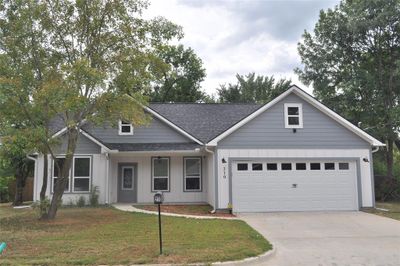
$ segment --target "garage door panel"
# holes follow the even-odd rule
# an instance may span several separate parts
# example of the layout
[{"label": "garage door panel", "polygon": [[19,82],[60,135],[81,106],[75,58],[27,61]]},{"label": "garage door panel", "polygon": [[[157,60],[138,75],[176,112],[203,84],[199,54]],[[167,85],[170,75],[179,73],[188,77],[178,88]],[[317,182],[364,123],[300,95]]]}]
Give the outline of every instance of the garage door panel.
[{"label": "garage door panel", "polygon": [[[306,170],[296,170],[296,162],[291,162],[293,170],[281,171],[281,163],[289,163],[285,161],[274,161],[278,166],[278,170],[268,171],[266,165],[271,162],[250,161],[246,162],[234,162],[232,165],[232,195],[233,211],[238,212],[286,211],[327,210],[353,210],[358,209],[357,194],[357,186],[356,161],[350,161],[346,162],[340,161],[329,161],[329,163],[334,163],[335,170],[325,170],[324,161],[310,160],[305,160],[301,162],[306,164]],[[251,171],[252,167],[252,163],[263,163],[263,171]],[[238,171],[237,163],[248,163],[248,171]],[[310,163],[320,163],[321,170],[310,170]],[[341,165],[345,169],[339,169],[339,162]]]}]

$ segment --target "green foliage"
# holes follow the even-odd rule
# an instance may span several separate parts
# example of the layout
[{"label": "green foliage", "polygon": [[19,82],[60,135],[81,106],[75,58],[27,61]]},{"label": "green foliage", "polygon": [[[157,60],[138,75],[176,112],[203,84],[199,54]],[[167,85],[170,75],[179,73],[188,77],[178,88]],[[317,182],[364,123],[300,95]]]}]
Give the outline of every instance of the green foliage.
[{"label": "green foliage", "polygon": [[196,102],[203,101],[206,95],[200,88],[200,84],[204,79],[206,75],[205,69],[203,67],[201,59],[197,56],[191,48],[185,49],[183,45],[176,46],[164,46],[157,51],[158,56],[170,67],[165,69],[162,79],[154,85],[154,87],[150,94],[150,101],[155,102]]},{"label": "green foliage", "polygon": [[9,190],[8,188],[11,181],[15,179],[14,178],[13,176],[4,176],[0,175],[0,203],[7,202],[11,201],[10,200],[9,195]]},{"label": "green foliage", "polygon": [[84,207],[85,207],[86,203],[86,198],[83,196],[79,196],[78,201],[77,199],[76,205],[81,208]]},{"label": "green foliage", "polygon": [[[385,176],[387,174],[386,169],[386,164],[384,156],[384,154],[380,152],[374,154],[374,162],[373,160],[374,168],[374,174],[377,175]],[[393,171],[394,177],[398,179],[400,182],[400,151],[396,150],[394,152],[394,166]]]},{"label": "green foliage", "polygon": [[324,103],[356,124],[362,121],[362,127],[388,144],[386,157],[388,174],[392,165],[390,157],[393,153],[392,143],[397,139],[400,128],[400,26],[399,22],[400,12],[400,2],[396,0],[356,0],[352,1],[343,1],[333,9],[320,12],[319,20],[312,33],[305,31],[302,42],[297,47],[302,60],[303,67],[296,70],[302,81],[313,86],[315,96]]},{"label": "green foliage", "polygon": [[91,191],[89,198],[89,200],[90,206],[94,207],[98,207],[99,203],[98,201],[99,197],[99,195],[98,186],[92,186]]},{"label": "green foliage", "polygon": [[48,197],[44,197],[46,198],[43,200],[38,201],[33,203],[32,206],[37,212],[38,217],[41,218],[46,215],[47,215],[50,205],[50,201]]},{"label": "green foliage", "polygon": [[246,75],[245,76],[237,74],[236,76],[237,80],[237,84],[220,85],[220,89],[217,89],[218,93],[218,102],[228,102],[232,103],[236,102],[243,103],[265,103],[270,101],[289,88],[291,82],[290,80],[282,79],[276,82],[275,78],[271,76],[272,77],[257,75],[253,72]]}]

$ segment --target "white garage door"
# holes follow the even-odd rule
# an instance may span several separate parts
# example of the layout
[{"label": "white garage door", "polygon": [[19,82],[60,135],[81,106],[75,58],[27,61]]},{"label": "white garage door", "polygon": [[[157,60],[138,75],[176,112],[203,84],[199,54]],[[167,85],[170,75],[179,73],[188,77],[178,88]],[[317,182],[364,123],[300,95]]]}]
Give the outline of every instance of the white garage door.
[{"label": "white garage door", "polygon": [[357,176],[356,161],[332,161],[310,160],[307,161],[237,161],[232,163],[232,203],[234,212],[251,212],[284,211],[351,210],[358,210]]}]

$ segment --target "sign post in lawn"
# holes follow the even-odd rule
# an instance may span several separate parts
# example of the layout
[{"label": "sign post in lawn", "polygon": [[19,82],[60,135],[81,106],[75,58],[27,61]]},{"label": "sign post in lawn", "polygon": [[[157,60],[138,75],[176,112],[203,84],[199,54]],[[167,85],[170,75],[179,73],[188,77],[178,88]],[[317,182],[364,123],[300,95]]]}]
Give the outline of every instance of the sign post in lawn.
[{"label": "sign post in lawn", "polygon": [[158,206],[158,214],[159,230],[159,234],[160,252],[160,256],[162,253],[162,234],[161,221],[161,217],[160,206],[163,202],[163,196],[162,192],[157,192],[154,196],[154,204],[157,204]]}]

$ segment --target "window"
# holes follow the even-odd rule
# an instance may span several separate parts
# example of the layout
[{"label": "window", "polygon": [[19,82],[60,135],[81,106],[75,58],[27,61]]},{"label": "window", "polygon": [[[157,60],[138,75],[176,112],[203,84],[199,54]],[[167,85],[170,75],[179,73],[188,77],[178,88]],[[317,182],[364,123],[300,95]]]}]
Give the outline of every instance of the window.
[{"label": "window", "polygon": [[165,157],[158,157],[156,158],[152,158],[152,190],[155,191],[169,191],[169,158]]},{"label": "window", "polygon": [[284,106],[285,127],[286,128],[302,128],[303,126],[302,104],[286,103]]},{"label": "window", "polygon": [[281,166],[281,170],[292,170],[292,164],[290,163],[282,163]]},{"label": "window", "polygon": [[133,190],[134,182],[134,170],[132,166],[125,166],[123,167],[122,168],[122,188],[120,189],[125,190]]},{"label": "window", "polygon": [[296,170],[306,170],[306,163],[296,163]]},{"label": "window", "polygon": [[76,192],[89,192],[90,190],[91,167],[91,157],[74,157],[73,166],[73,191]]},{"label": "window", "polygon": [[[60,172],[65,162],[65,158],[63,157],[59,157],[54,160],[53,161],[53,172],[52,176],[53,182],[53,193],[55,188],[55,187],[57,180],[57,179],[59,176],[59,170]],[[69,180],[67,183],[64,191],[69,191]]]},{"label": "window", "polygon": [[349,163],[339,163],[339,170],[349,170]]},{"label": "window", "polygon": [[263,169],[263,164],[261,163],[253,163],[252,166],[252,170],[255,171],[262,171]]},{"label": "window", "polygon": [[237,166],[237,170],[240,171],[247,171],[248,169],[248,164],[246,163],[238,163]]},{"label": "window", "polygon": [[335,164],[333,163],[325,163],[325,170],[335,170]]},{"label": "window", "polygon": [[313,170],[320,170],[321,168],[321,167],[320,163],[310,163],[310,169]]},{"label": "window", "polygon": [[184,185],[185,191],[201,191],[201,158],[184,158]]},{"label": "window", "polygon": [[273,170],[274,171],[275,170],[276,172],[277,168],[277,163],[267,163],[267,170]]},{"label": "window", "polygon": [[129,123],[125,122],[124,122],[120,120],[119,123],[119,135],[133,135],[133,125]]}]

